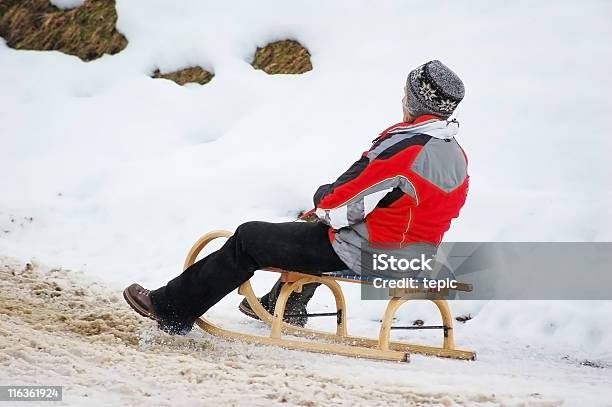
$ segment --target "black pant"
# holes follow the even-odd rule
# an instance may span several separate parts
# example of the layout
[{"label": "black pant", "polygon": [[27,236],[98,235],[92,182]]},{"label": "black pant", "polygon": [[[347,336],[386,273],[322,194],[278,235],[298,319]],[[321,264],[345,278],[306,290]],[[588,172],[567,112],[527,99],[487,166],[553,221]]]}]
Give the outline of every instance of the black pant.
[{"label": "black pant", "polygon": [[252,277],[255,270],[267,267],[277,267],[289,270],[317,274],[321,272],[342,270],[348,268],[334,251],[328,237],[328,227],[320,223],[295,222],[279,223],[255,222],[241,224],[233,236],[229,238],[222,248],[195,263],[167,284],[151,293],[151,298],[157,315],[165,320],[190,325],[206,311],[233,290]]}]

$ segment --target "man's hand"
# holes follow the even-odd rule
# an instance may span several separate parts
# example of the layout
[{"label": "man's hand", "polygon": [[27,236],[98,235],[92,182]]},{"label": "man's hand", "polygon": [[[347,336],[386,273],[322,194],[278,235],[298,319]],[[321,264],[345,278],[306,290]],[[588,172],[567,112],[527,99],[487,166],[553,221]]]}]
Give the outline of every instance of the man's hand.
[{"label": "man's hand", "polygon": [[310,222],[318,222],[320,221],[315,212],[315,211],[314,207],[313,209],[307,211],[303,211],[299,213],[298,219],[303,221]]}]

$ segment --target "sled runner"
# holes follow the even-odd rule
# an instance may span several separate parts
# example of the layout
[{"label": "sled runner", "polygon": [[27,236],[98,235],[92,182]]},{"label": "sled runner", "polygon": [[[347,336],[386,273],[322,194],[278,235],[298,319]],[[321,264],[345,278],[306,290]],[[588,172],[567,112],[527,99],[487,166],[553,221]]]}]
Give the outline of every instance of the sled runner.
[{"label": "sled runner", "polygon": [[[412,298],[400,289],[392,292],[382,319],[378,338],[369,338],[349,335],[347,329],[347,305],[339,282],[367,284],[367,280],[348,270],[340,272],[327,273],[318,276],[277,269],[265,269],[266,271],[279,272],[284,283],[276,302],[274,314],[270,314],[260,303],[252,288],[250,281],[244,282],[237,291],[246,298],[252,310],[262,321],[270,326],[270,336],[263,336],[238,332],[221,328],[203,316],[196,320],[196,324],[205,331],[215,336],[252,343],[280,346],[284,348],[373,359],[408,362],[411,353],[466,360],[475,360],[475,352],[454,349],[453,322],[448,303],[445,299],[427,299],[435,304],[441,315],[442,325],[399,327],[392,325],[393,318],[399,308],[410,299],[419,299],[418,296]],[[330,289],[335,299],[336,312],[330,313],[306,314],[310,317],[336,316],[336,332],[328,332],[294,326],[283,321],[285,306],[292,291],[300,292],[303,284],[318,282]],[[437,329],[443,332],[443,342],[441,347],[411,344],[390,339],[390,332],[395,329]],[[198,255],[208,243],[217,238],[229,238],[233,233],[223,230],[216,230],[203,235],[190,249],[184,264],[184,270],[195,262]],[[456,289],[470,291],[469,285],[461,285]],[[291,335],[291,338],[284,337],[283,334]],[[301,341],[296,337],[308,338]]]}]

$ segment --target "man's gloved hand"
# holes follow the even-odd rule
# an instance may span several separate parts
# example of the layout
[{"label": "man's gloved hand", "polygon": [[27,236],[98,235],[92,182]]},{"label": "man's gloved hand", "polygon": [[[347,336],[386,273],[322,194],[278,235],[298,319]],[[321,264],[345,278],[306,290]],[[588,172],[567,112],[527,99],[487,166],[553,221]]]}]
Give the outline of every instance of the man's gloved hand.
[{"label": "man's gloved hand", "polygon": [[315,209],[313,207],[313,209],[306,211],[301,211],[299,215],[298,214],[298,219],[303,221],[310,222],[319,222],[320,220],[315,213]]}]

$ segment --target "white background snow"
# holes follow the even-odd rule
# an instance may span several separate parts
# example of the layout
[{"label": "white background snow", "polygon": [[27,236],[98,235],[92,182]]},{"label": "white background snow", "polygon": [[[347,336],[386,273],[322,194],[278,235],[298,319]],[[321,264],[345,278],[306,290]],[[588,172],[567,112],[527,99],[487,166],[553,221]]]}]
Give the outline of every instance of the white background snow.
[{"label": "white background snow", "polygon": [[[612,72],[612,3],[606,1],[472,2],[438,1],[258,1],[208,2],[201,1],[117,0],[118,28],[130,42],[123,52],[87,63],[59,52],[16,51],[0,44],[0,254],[76,269],[115,285],[137,281],[154,288],[180,272],[185,253],[198,236],[211,229],[233,229],[246,220],[288,221],[312,205],[311,196],[318,185],[332,181],[357,158],[379,131],[401,120],[401,99],[407,71],[430,59],[440,59],[464,79],[467,94],[456,114],[462,126],[457,137],[469,156],[471,181],[468,203],[445,237],[448,241],[607,241],[612,238],[610,139]],[[528,343],[546,344],[551,349],[612,363],[612,304],[608,302],[494,302],[452,304],[456,314],[470,312],[476,317],[456,333],[461,345],[470,348],[470,338],[506,338],[510,354]],[[314,69],[306,74],[270,76],[249,66],[256,47],[285,37],[299,40],[311,52]],[[199,64],[216,74],[210,84],[181,87],[172,82],[148,77],[157,68],[167,71]],[[358,290],[350,289],[356,312],[351,326],[367,331],[382,309],[380,304],[358,304]],[[220,319],[233,313],[237,298],[233,293],[211,312]],[[256,286],[263,291],[273,278],[263,275]],[[318,294],[314,303],[326,303],[324,296]],[[492,346],[489,355],[501,351]]]},{"label": "white background snow", "polygon": [[50,3],[58,8],[63,10],[72,9],[82,5],[84,2],[84,0],[49,0]]}]

